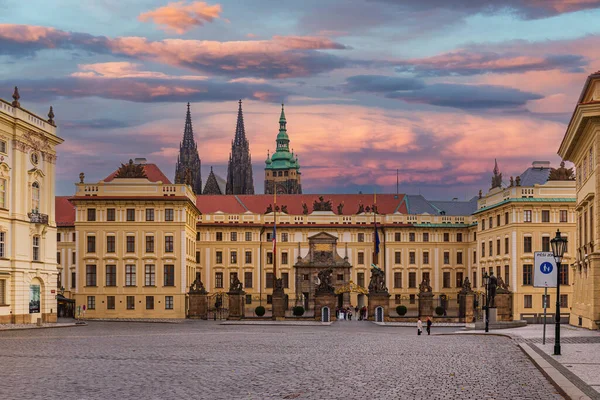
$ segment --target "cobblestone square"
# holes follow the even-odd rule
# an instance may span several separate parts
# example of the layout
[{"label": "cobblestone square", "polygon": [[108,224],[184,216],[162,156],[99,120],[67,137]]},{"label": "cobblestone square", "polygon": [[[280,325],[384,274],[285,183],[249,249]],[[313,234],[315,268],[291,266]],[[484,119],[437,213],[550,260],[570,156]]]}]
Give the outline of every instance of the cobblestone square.
[{"label": "cobblestone square", "polygon": [[[87,327],[0,332],[0,371],[3,383],[0,387],[0,399],[163,399],[178,398],[201,399],[502,399],[558,399],[562,398],[511,339],[497,336],[462,335],[416,335],[416,328],[382,327],[366,322],[339,322],[329,326],[224,326],[212,321],[187,321],[181,324],[108,322],[90,322]],[[451,332],[457,328],[437,328],[433,333]]]}]

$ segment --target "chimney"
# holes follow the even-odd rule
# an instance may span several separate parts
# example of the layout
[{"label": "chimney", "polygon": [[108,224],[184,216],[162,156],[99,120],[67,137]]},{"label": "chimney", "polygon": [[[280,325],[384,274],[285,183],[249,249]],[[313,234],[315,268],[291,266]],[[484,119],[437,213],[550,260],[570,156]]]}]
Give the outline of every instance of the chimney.
[{"label": "chimney", "polygon": [[135,158],[134,163],[137,164],[145,164],[147,163],[147,159],[145,158]]},{"label": "chimney", "polygon": [[548,161],[533,161],[532,166],[534,168],[539,169],[550,168],[550,162]]}]

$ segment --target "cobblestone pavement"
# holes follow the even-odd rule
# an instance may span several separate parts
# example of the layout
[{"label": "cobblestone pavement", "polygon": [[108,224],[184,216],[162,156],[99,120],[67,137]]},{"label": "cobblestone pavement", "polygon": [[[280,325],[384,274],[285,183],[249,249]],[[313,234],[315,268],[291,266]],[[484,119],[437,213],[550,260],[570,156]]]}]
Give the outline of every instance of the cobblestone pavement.
[{"label": "cobblestone pavement", "polygon": [[[88,327],[0,332],[0,399],[167,399],[171,398],[208,399],[556,399],[562,398],[511,339],[495,336],[461,335],[417,336],[414,328],[391,329],[364,322],[339,322],[326,327],[229,326],[210,321],[187,321],[181,324],[157,324],[110,322],[89,322]],[[437,328],[433,333],[450,332],[456,328]]]}]

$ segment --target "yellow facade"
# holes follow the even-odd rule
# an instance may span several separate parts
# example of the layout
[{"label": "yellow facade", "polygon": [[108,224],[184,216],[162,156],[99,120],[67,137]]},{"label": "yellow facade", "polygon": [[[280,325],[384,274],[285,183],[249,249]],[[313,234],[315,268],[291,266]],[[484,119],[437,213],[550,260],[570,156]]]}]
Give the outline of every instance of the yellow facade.
[{"label": "yellow facade", "polygon": [[598,249],[600,242],[598,238],[600,213],[599,208],[600,174],[598,174],[598,155],[600,151],[600,72],[591,75],[586,82],[558,152],[563,159],[573,162],[577,171],[577,199],[576,203],[577,219],[577,238],[576,257],[573,270],[574,276],[574,300],[570,323],[592,329],[600,329],[600,253]]},{"label": "yellow facade", "polygon": [[56,134],[56,127],[51,119],[47,121],[22,108],[17,93],[12,104],[0,99],[0,323],[34,323],[40,318],[44,321],[55,321],[57,309],[56,294],[57,279],[56,258],[55,187],[56,146],[63,142]]},{"label": "yellow facade", "polygon": [[[75,233],[76,275],[74,281],[70,276],[72,296],[76,302],[76,314],[88,318],[186,318],[186,294],[195,277],[195,259],[196,223],[199,213],[195,205],[195,196],[189,186],[154,182],[144,178],[116,178],[109,182],[102,181],[95,184],[78,183],[76,193],[70,200],[76,208],[74,227]],[[71,241],[61,241],[59,247],[61,252],[73,251]],[[64,236],[69,237],[70,227],[60,228]]]}]

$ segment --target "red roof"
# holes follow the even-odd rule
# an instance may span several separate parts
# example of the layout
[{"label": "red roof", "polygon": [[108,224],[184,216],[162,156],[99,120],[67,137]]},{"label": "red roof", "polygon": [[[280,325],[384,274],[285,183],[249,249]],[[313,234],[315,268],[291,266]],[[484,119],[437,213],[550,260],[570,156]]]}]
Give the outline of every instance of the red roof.
[{"label": "red roof", "polygon": [[[144,164],[144,171],[150,182],[157,182],[159,181],[165,184],[171,184],[171,182],[164,174],[156,164]],[[117,173],[118,169],[104,179],[104,182],[110,182],[114,180]]]},{"label": "red roof", "polygon": [[69,201],[70,196],[55,196],[55,208],[56,222],[58,227],[74,226],[75,218],[75,208]]},{"label": "red roof", "polygon": [[[288,214],[297,215],[302,215],[303,211],[302,203],[306,203],[310,214],[313,209],[313,202],[318,200],[322,195],[325,201],[332,200],[332,211],[337,214],[337,208],[340,203],[344,203],[342,215],[352,215],[357,213],[360,203],[365,207],[373,205],[374,199],[373,194],[303,194],[301,195],[277,195],[277,202],[278,206],[287,206]],[[197,197],[196,205],[203,214],[209,214],[219,211],[232,214],[238,214],[247,211],[258,214],[264,214],[269,204],[273,204],[274,200],[272,195],[202,195]],[[403,201],[404,195],[382,194],[376,196],[379,214],[391,214],[397,211],[406,214],[407,210]]]}]

